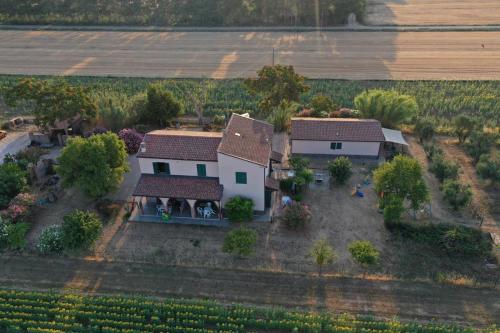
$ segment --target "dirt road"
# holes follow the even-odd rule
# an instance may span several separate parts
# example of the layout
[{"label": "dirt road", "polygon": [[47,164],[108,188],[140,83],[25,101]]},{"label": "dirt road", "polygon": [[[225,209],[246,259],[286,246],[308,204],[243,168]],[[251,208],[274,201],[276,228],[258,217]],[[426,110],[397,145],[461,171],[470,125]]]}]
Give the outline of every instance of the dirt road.
[{"label": "dirt road", "polygon": [[102,262],[64,258],[54,259],[26,256],[0,256],[0,286],[5,287],[76,290],[93,293],[115,293],[138,294],[156,296],[209,297],[225,302],[236,302],[254,304],[269,304],[302,309],[319,309],[340,312],[371,314],[383,317],[397,316],[403,319],[415,319],[425,321],[435,319],[446,321],[479,325],[500,324],[500,291],[441,286],[422,283],[379,281],[339,278],[328,278],[320,279],[307,275],[297,275],[278,273],[174,267],[161,265],[118,262]]},{"label": "dirt road", "polygon": [[368,0],[367,5],[367,14],[365,19],[365,23],[373,25],[500,25],[500,2],[496,0]]},{"label": "dirt road", "polygon": [[465,79],[483,80],[500,78],[500,32],[305,32],[301,33],[279,32],[136,32],[102,31],[98,32],[58,31],[19,31],[5,30],[0,32],[0,73],[9,74],[86,75],[98,75],[160,77],[195,77],[232,78],[253,76],[262,66],[273,62],[273,50],[275,63],[294,65],[299,72],[311,78],[356,79],[438,79],[460,80]]}]

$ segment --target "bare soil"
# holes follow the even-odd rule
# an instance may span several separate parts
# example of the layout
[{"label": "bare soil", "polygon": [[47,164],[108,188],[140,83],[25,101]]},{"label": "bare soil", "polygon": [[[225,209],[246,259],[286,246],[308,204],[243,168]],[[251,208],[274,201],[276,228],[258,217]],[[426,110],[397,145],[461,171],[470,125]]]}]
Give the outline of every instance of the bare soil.
[{"label": "bare soil", "polygon": [[[219,79],[253,77],[262,66],[272,64],[274,48],[276,64],[293,65],[298,72],[310,78],[397,80],[494,80],[500,78],[500,65],[498,61],[500,50],[500,32],[308,32],[300,33],[278,32],[118,32],[38,31],[6,31],[0,31],[0,72],[6,74],[21,74],[144,77],[194,78],[206,77]],[[439,12],[442,17],[447,15]]]},{"label": "bare soil", "polygon": [[500,2],[493,0],[368,0],[367,5],[367,14],[365,18],[365,22],[370,25],[500,25]]},{"label": "bare soil", "polygon": [[62,258],[50,258],[31,256],[5,256],[0,256],[0,286],[5,287],[51,290],[62,290],[95,294],[128,294],[164,297],[209,298],[228,303],[234,302],[261,305],[271,305],[303,310],[319,310],[334,313],[344,313],[367,314],[386,318],[397,317],[404,320],[439,321],[478,326],[485,326],[500,323],[500,292],[495,290],[448,286],[414,282],[388,281],[330,277],[319,278],[311,275],[279,273],[229,269],[201,268],[125,262],[115,262]]}]

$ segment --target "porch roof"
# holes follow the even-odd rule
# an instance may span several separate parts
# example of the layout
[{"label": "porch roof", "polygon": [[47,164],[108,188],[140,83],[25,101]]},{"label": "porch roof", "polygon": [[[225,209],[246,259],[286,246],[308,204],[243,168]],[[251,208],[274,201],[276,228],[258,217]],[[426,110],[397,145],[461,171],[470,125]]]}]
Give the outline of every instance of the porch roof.
[{"label": "porch roof", "polygon": [[219,178],[209,178],[178,176],[168,176],[143,174],[140,179],[133,193],[133,196],[158,197],[163,198],[177,198],[199,200],[205,200],[218,201],[222,198],[223,190],[223,186],[219,184]]}]

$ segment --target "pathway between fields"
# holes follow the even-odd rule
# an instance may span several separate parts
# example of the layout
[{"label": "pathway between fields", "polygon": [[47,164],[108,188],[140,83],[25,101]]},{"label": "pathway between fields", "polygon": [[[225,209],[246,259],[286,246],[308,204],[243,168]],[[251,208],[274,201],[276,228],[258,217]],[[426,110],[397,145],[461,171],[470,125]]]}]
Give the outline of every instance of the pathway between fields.
[{"label": "pathway between fields", "polygon": [[500,324],[500,291],[437,285],[425,283],[385,281],[372,281],[349,278],[329,278],[319,279],[312,276],[265,272],[226,270],[164,266],[163,265],[119,262],[109,262],[62,258],[52,259],[33,256],[0,256],[0,287],[34,289],[61,289],[94,293],[138,294],[163,297],[174,296],[190,298],[203,297],[214,298],[223,302],[235,302],[260,305],[269,304],[304,310],[309,309],[326,309],[335,313],[344,312],[366,314],[371,314],[386,318],[396,316],[402,319],[415,319],[425,321],[436,319],[444,321],[481,325]]}]

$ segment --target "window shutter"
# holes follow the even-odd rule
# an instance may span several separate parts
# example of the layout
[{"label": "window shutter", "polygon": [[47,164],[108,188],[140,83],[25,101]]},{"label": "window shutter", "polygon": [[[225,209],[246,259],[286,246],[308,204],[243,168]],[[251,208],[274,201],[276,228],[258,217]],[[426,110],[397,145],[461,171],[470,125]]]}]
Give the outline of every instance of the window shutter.
[{"label": "window shutter", "polygon": [[153,162],[153,168],[154,174],[159,174],[160,170],[159,172],[159,166],[157,162]]},{"label": "window shutter", "polygon": [[206,165],[204,164],[197,164],[197,173],[199,177],[206,177],[207,173],[206,170]]}]

